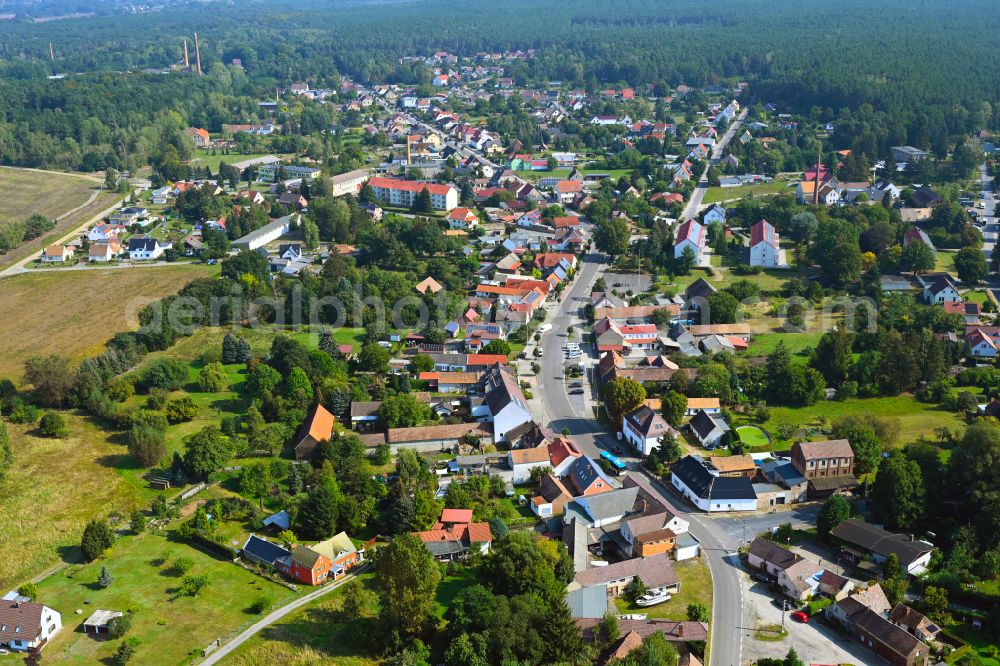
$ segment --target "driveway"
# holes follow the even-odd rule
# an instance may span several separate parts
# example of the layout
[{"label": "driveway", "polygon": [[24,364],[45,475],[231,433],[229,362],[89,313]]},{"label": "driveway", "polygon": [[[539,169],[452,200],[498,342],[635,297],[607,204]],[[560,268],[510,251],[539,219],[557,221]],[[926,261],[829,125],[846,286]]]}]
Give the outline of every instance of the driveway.
[{"label": "driveway", "polygon": [[752,581],[745,572],[741,572],[742,596],[744,601],[743,650],[744,663],[766,657],[783,659],[790,648],[794,647],[800,659],[809,664],[882,664],[874,653],[867,650],[819,618],[811,619],[808,625],[790,619],[786,611],[784,625],[789,634],[780,641],[762,641],[755,638],[756,628],[761,625],[780,625],[782,611],[772,603],[775,597],[764,584]]}]

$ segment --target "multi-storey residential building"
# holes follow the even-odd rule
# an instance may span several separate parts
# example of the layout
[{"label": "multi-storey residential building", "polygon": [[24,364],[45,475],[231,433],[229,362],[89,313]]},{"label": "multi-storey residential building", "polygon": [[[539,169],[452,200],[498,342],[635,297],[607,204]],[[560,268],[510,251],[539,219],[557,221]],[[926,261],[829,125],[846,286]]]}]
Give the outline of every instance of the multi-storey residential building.
[{"label": "multi-storey residential building", "polygon": [[823,441],[795,443],[792,448],[792,464],[801,475],[808,479],[846,475],[853,475],[854,469],[854,453],[848,440],[844,439]]},{"label": "multi-storey residential building", "polygon": [[380,177],[376,177],[369,180],[369,184],[379,200],[389,205],[403,207],[412,207],[423,190],[428,190],[431,196],[431,204],[434,210],[449,211],[457,207],[458,203],[458,191],[450,185],[417,181],[410,181]]}]

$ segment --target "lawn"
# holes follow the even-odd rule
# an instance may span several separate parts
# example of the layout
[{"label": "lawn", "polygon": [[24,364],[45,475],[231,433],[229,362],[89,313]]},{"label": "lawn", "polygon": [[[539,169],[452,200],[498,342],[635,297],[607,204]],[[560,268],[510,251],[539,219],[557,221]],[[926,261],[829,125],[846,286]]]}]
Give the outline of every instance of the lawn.
[{"label": "lawn", "polygon": [[[844,401],[821,401],[811,406],[794,408],[784,407],[770,407],[769,419],[760,425],[775,437],[773,448],[787,447],[791,442],[778,441],[777,432],[778,424],[786,424],[806,430],[806,440],[824,440],[827,436],[819,432],[820,416],[832,422],[846,415],[863,416],[870,414],[897,420],[900,426],[898,445],[910,443],[922,436],[932,436],[935,429],[945,427],[962,430],[965,426],[963,420],[955,413],[943,410],[936,405],[918,402],[910,395],[904,394],[899,396],[876,398],[856,399]],[[735,418],[736,425],[743,425],[750,421],[746,418]]]},{"label": "lawn", "polygon": [[210,150],[198,150],[195,156],[191,161],[192,165],[203,167],[208,166],[214,174],[218,171],[220,163],[224,161],[228,164],[231,164],[251,159],[272,155],[283,157],[283,155],[276,153],[257,153],[242,155],[244,154],[231,153],[227,155],[218,150],[216,155],[212,155]]},{"label": "lawn", "polygon": [[67,558],[72,561],[77,555],[77,547],[85,523],[95,516],[103,516],[113,511],[127,513],[140,505],[140,493],[115,472],[114,466],[124,449],[87,418],[66,413],[69,437],[59,440],[36,437],[28,426],[6,424],[16,460],[0,490],[0,554],[0,589],[7,590]]},{"label": "lawn", "polygon": [[[261,577],[225,559],[219,559],[185,543],[177,542],[169,531],[167,536],[151,533],[121,537],[106,557],[87,565],[74,566],[39,583],[39,599],[62,613],[64,627],[46,649],[46,660],[93,664],[113,656],[119,641],[97,641],[76,629],[94,608],[135,611],[131,634],[141,640],[134,663],[187,664],[210,642],[254,618],[248,607],[257,599],[266,600],[266,606],[290,601],[296,595],[290,589]],[[210,583],[197,597],[180,596],[178,590],[182,576],[172,565],[178,557],[187,557],[194,563],[189,575],[208,575]],[[102,589],[96,581],[105,565],[116,579],[110,587]]]},{"label": "lawn", "polygon": [[24,274],[0,280],[0,311],[10,316],[0,316],[0,338],[3,342],[3,352],[0,356],[0,376],[20,380],[24,360],[31,355],[56,353],[78,360],[100,353],[105,342],[119,332],[135,328],[139,311],[144,304],[176,292],[194,279],[216,273],[219,267],[199,264],[185,264],[152,268],[89,270]]},{"label": "lawn", "polygon": [[954,652],[945,659],[946,664],[954,664],[969,651],[974,651],[979,658],[978,664],[985,666],[1000,666],[1000,660],[995,655],[995,647],[982,631],[973,631],[969,625],[960,624],[946,627],[946,630],[968,643],[969,649],[963,648]]},{"label": "lawn", "polygon": [[723,187],[711,187],[707,190],[702,203],[709,204],[738,199],[751,195],[758,196],[775,194],[787,191],[790,191],[790,184],[784,181],[774,181],[774,182],[755,185],[721,188]]},{"label": "lawn", "polygon": [[438,585],[435,603],[435,612],[438,617],[442,618],[458,594],[467,588],[477,583],[476,572],[474,569],[466,568],[453,575],[445,576]]},{"label": "lawn", "polygon": [[745,444],[753,448],[757,448],[766,447],[770,442],[766,434],[761,429],[754,426],[742,426],[736,429],[740,439]]},{"label": "lawn", "polygon": [[[372,621],[365,618],[348,620],[339,612],[342,605],[342,587],[304,606],[252,637],[224,662],[236,666],[272,666],[276,664],[291,666],[305,666],[315,664],[335,664],[339,666],[370,666],[381,662],[373,652],[371,640]],[[367,586],[371,586],[374,574],[366,573],[357,577]]]},{"label": "lawn", "polygon": [[699,557],[674,563],[674,568],[680,580],[680,589],[668,602],[650,607],[639,607],[626,598],[617,598],[615,603],[619,612],[625,614],[639,613],[648,615],[649,618],[664,618],[679,621],[687,620],[687,609],[689,604],[701,603],[711,610],[713,591],[711,577],[707,563]]},{"label": "lawn", "polygon": [[947,272],[954,275],[955,273],[954,259],[957,251],[952,250],[938,250],[935,257],[935,263],[934,270]]},{"label": "lawn", "polygon": [[758,334],[753,337],[749,346],[748,353],[753,356],[766,356],[772,353],[782,341],[792,356],[797,355],[816,348],[824,332],[810,332],[796,333],[772,332]]}]

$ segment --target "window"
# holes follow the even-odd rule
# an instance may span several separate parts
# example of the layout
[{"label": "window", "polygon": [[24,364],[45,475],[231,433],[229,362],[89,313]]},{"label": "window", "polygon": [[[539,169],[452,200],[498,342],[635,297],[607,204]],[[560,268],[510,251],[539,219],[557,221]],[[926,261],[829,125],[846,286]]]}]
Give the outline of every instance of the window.
[{"label": "window", "polygon": [[19,633],[21,630],[21,626],[15,626],[14,631],[14,633]]}]

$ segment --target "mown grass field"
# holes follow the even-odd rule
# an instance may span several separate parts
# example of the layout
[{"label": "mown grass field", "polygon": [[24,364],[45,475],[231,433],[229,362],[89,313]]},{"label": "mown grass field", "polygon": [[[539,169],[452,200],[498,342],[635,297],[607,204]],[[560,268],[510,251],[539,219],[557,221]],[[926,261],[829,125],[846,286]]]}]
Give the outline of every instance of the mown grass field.
[{"label": "mown grass field", "polygon": [[213,174],[218,172],[220,163],[224,161],[225,163],[230,164],[269,155],[275,155],[279,157],[285,157],[281,154],[277,153],[257,153],[242,155],[244,154],[231,153],[227,155],[219,151],[213,156],[210,150],[198,149],[191,161],[191,165],[202,167],[208,166],[212,170]]},{"label": "mown grass field", "polygon": [[35,273],[0,279],[0,338],[3,342],[3,352],[0,356],[0,376],[20,380],[24,360],[31,355],[57,353],[78,360],[100,352],[103,344],[117,333],[137,327],[137,315],[143,304],[176,292],[195,278],[218,273],[218,267],[199,264],[185,264],[174,266]]},{"label": "mown grass field", "polygon": [[[133,662],[148,664],[188,664],[210,642],[256,617],[249,608],[257,599],[266,600],[266,605],[289,602],[296,593],[224,559],[218,558],[175,539],[170,530],[163,536],[155,533],[121,536],[106,556],[90,564],[73,566],[39,583],[39,599],[62,613],[64,628],[45,649],[46,661],[84,664],[109,663],[120,641],[95,639],[76,629],[95,608],[119,610],[133,609],[135,613],[130,634],[141,640]],[[210,583],[196,598],[178,594],[183,575],[171,566],[179,556],[188,558],[194,563],[188,575],[208,575]],[[104,565],[116,579],[110,587],[103,588],[96,582]]]},{"label": "mown grass field", "polygon": [[[340,611],[343,602],[340,588],[294,612],[252,637],[225,661],[233,666],[271,666],[278,664],[293,666],[310,666],[314,664],[326,664],[340,666],[371,666],[380,662],[366,638],[371,630],[371,620],[364,618],[349,620]],[[374,574],[364,573],[358,578],[370,587]]]},{"label": "mown grass field", "polygon": [[140,492],[115,471],[114,465],[125,450],[123,445],[112,442],[107,433],[82,416],[66,414],[70,437],[60,440],[37,437],[32,426],[6,425],[16,460],[0,490],[0,581],[0,589],[6,590],[35,576],[66,558],[74,562],[84,525],[94,516],[104,516],[113,511],[124,513],[140,507]]},{"label": "mown grass field", "polygon": [[662,618],[680,621],[687,620],[687,608],[689,604],[700,603],[711,611],[713,590],[711,576],[707,564],[700,557],[674,563],[674,568],[680,581],[680,590],[668,601],[653,607],[639,607],[626,598],[615,599],[615,605],[620,613],[625,614],[642,613],[651,618]]},{"label": "mown grass field", "polygon": [[[858,416],[875,415],[897,420],[901,426],[897,445],[904,445],[915,441],[922,436],[933,438],[935,429],[943,427],[964,429],[965,423],[959,415],[942,409],[936,405],[918,402],[912,395],[904,394],[899,396],[835,401],[822,401],[807,407],[770,407],[768,420],[760,425],[774,437],[773,448],[787,447],[791,443],[780,440],[777,435],[777,425],[786,424],[799,428],[819,430],[821,416],[832,422],[843,416]],[[752,423],[748,418],[738,417],[733,420],[737,426]],[[820,440],[828,438],[818,433],[807,439]]]},{"label": "mown grass field", "polygon": [[703,199],[703,204],[709,204],[738,199],[748,196],[763,196],[793,191],[788,182],[782,181],[775,181],[770,183],[725,188],[719,187],[709,187]]}]

